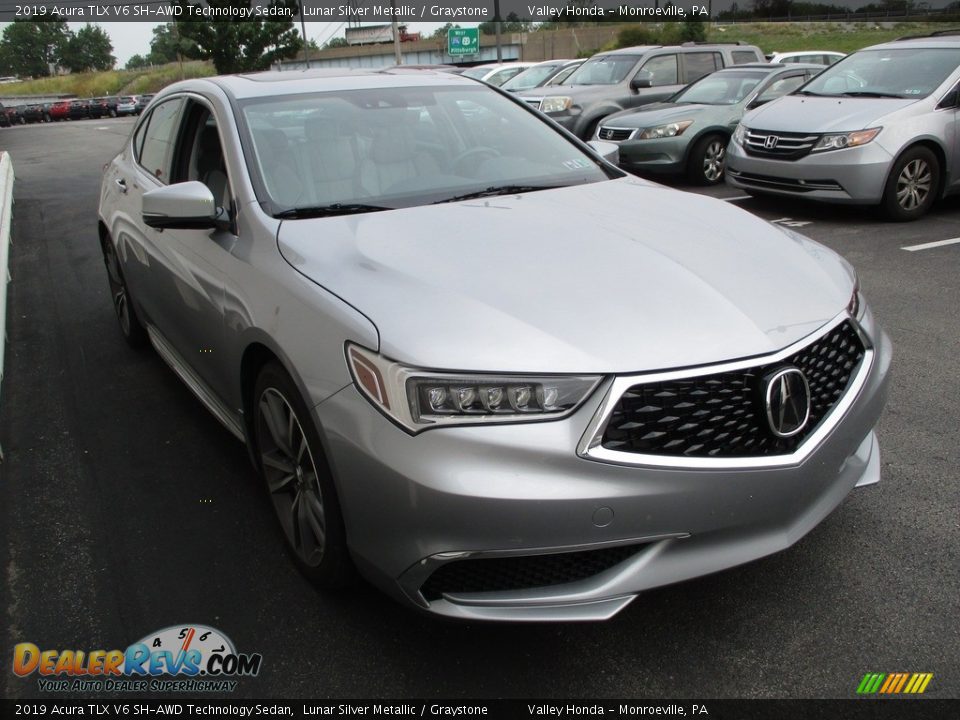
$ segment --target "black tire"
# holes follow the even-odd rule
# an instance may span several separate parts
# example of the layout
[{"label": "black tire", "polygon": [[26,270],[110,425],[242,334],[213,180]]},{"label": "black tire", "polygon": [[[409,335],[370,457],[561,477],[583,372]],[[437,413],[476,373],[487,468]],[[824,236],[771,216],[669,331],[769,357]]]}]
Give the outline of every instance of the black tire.
[{"label": "black tire", "polygon": [[43,121],[48,123],[52,121],[52,119],[49,113],[45,113],[44,116]]},{"label": "black tire", "polygon": [[109,112],[110,117],[113,118],[117,117],[117,110],[115,109],[111,109]]},{"label": "black tire", "polygon": [[301,573],[320,588],[342,588],[355,578],[355,571],[347,548],[345,531],[336,490],[320,439],[307,406],[289,375],[277,362],[269,362],[260,372],[254,388],[253,405],[255,456],[287,549]]},{"label": "black tire", "polygon": [[145,347],[148,343],[148,335],[138,317],[123,275],[122,268],[113,243],[109,238],[105,238],[102,243],[102,248],[111,294],[111,299],[122,335],[130,346],[139,349]]},{"label": "black tire", "polygon": [[725,169],[726,149],[728,138],[721,134],[709,134],[699,139],[691,150],[688,159],[686,175],[689,183],[707,186],[719,184],[723,179]]},{"label": "black tire", "polygon": [[941,172],[940,164],[935,154],[929,149],[923,146],[914,146],[903,153],[894,164],[887,181],[881,203],[881,207],[887,219],[897,222],[905,222],[918,219],[928,212],[936,200],[939,191]]}]

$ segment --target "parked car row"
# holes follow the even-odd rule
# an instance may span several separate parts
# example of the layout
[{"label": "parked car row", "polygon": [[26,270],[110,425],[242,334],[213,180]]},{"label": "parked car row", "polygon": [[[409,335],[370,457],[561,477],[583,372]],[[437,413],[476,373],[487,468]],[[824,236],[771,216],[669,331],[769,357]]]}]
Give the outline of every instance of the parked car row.
[{"label": "parked car row", "polygon": [[[609,115],[599,122],[592,138],[617,143],[621,167],[639,173],[686,173],[693,182],[715,183],[726,177],[727,183],[749,194],[801,198],[839,204],[876,205],[890,221],[909,221],[923,216],[939,198],[960,191],[960,147],[956,140],[960,126],[960,31],[939,31],[923,36],[911,36],[860,50],[831,65],[784,63],[743,65],[714,72],[671,97],[669,101]],[[564,124],[579,131],[584,122],[572,114]],[[554,110],[558,98],[539,99],[541,109]],[[591,106],[580,100],[581,116]]]},{"label": "parked car row", "polygon": [[96,119],[107,117],[139,115],[148,104],[154,94],[143,94],[138,96],[132,95],[110,96],[92,98],[64,100],[44,103],[32,103],[24,105],[5,107],[0,103],[0,127],[8,127],[14,124],[21,124],[67,120]]}]

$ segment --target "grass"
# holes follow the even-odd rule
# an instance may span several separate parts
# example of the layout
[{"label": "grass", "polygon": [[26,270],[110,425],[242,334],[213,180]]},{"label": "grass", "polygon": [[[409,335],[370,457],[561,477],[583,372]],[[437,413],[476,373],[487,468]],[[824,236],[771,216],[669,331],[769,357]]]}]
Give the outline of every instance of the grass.
[{"label": "grass", "polygon": [[[79,97],[91,97],[121,94],[134,94],[156,92],[168,85],[181,79],[181,70],[178,62],[139,70],[119,70],[73,74],[0,85],[0,96],[33,95],[73,95]],[[198,61],[183,62],[183,79],[212,76],[216,73],[212,64]]]},{"label": "grass", "polygon": [[764,53],[797,51],[802,50],[830,50],[849,53],[867,46],[893,40],[901,36],[921,34],[944,28],[944,24],[915,22],[877,24],[872,22],[860,23],[845,23],[822,22],[818,23],[743,23],[721,25],[714,23],[709,27],[708,41],[725,41],[738,40],[758,46]]}]

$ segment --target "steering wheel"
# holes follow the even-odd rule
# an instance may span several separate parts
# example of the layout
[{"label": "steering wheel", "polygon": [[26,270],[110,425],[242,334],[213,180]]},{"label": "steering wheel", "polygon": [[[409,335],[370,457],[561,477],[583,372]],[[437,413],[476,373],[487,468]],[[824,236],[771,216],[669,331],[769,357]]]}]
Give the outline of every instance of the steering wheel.
[{"label": "steering wheel", "polygon": [[468,168],[463,167],[466,160],[473,158],[478,160],[482,157],[492,158],[501,156],[500,152],[494,148],[487,146],[477,146],[468,149],[458,154],[452,159],[451,164],[454,171],[458,174],[468,174],[462,171]]}]

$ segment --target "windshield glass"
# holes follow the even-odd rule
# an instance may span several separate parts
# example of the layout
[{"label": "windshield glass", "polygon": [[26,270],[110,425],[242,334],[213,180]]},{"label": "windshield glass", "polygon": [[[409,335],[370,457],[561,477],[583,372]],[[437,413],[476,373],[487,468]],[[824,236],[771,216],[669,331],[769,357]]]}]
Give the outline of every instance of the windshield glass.
[{"label": "windshield glass", "polygon": [[491,68],[487,67],[477,67],[468,69],[462,72],[462,75],[474,79],[482,80],[481,79],[490,72]]},{"label": "windshield glass", "polygon": [[502,88],[506,90],[523,90],[537,87],[555,72],[558,66],[554,64],[552,65],[537,66],[528,69],[515,76],[502,85]]},{"label": "windshield glass", "polygon": [[575,185],[605,180],[610,177],[600,164],[535,115],[483,85],[380,88],[251,99],[241,103],[242,116],[249,142],[248,165],[254,178],[259,178],[258,196],[273,215],[296,208],[314,208],[335,205],[363,205],[389,209],[427,204],[505,186],[537,188]]},{"label": "windshield glass", "polygon": [[715,73],[704,77],[684,89],[673,98],[671,102],[717,105],[732,105],[740,101],[750,93],[769,73],[764,71],[732,71]]},{"label": "windshield glass", "polygon": [[566,82],[567,85],[598,85],[615,84],[623,81],[639,59],[639,56],[613,55],[592,58],[579,67],[569,78]]},{"label": "windshield glass", "polygon": [[870,50],[857,52],[825,70],[802,89],[801,93],[832,96],[894,97],[916,99],[925,97],[934,91],[960,64],[960,49],[945,48],[941,49],[904,47],[904,48]]}]

